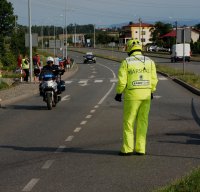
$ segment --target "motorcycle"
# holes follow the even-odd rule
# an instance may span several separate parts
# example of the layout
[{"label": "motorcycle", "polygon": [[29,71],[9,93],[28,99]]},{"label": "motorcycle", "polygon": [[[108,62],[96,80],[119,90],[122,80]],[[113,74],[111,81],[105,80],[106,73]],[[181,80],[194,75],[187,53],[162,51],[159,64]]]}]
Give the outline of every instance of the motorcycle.
[{"label": "motorcycle", "polygon": [[48,110],[50,110],[54,107],[56,107],[56,105],[61,99],[61,94],[65,89],[65,83],[62,79],[61,81],[61,75],[63,75],[64,71],[59,69],[55,71],[47,71],[43,73],[42,77],[42,81],[39,87],[40,91],[40,96],[42,96],[44,101],[48,104],[47,105]]}]

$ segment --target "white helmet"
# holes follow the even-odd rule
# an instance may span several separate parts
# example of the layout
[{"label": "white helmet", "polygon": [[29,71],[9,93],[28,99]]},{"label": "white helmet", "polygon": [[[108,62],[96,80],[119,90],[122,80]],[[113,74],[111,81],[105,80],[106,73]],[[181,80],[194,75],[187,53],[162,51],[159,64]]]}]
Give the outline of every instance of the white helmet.
[{"label": "white helmet", "polygon": [[47,63],[49,63],[53,62],[54,64],[54,60],[53,57],[47,57]]}]

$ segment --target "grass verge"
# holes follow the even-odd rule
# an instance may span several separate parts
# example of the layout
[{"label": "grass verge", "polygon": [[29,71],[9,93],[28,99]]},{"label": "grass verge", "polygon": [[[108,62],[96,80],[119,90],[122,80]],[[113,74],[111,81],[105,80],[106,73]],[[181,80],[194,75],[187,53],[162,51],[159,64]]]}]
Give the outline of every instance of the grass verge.
[{"label": "grass verge", "polygon": [[199,192],[200,190],[200,168],[198,168],[194,170],[189,174],[181,179],[176,181],[169,186],[164,187],[154,191],[155,192]]}]

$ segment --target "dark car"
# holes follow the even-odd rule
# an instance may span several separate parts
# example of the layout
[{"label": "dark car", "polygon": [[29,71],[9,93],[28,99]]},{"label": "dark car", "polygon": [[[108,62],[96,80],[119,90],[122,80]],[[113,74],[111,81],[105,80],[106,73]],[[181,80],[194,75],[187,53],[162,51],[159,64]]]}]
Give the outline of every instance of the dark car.
[{"label": "dark car", "polygon": [[87,63],[96,63],[96,59],[95,54],[94,56],[92,52],[88,52],[82,57],[84,57],[84,61],[82,62]]}]

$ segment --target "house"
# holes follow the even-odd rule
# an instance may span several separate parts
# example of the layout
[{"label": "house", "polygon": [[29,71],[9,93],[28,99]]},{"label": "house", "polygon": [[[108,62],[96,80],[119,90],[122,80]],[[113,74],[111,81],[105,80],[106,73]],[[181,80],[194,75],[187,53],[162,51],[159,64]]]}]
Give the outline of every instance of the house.
[{"label": "house", "polygon": [[142,43],[144,45],[145,45],[152,42],[150,41],[151,35],[150,28],[151,30],[154,26],[155,25],[144,23],[135,23],[122,27],[122,30],[119,38],[119,42],[121,45],[126,44],[127,40],[132,39],[130,38],[139,39]]},{"label": "house", "polygon": [[196,41],[200,40],[200,30],[199,30],[192,28],[191,31],[191,40],[194,42],[198,42]]},{"label": "house", "polygon": [[[191,36],[191,40],[193,43],[197,42],[200,38],[200,30],[199,30],[192,28],[188,27],[187,29],[189,29],[189,35]],[[176,29],[173,29],[173,30],[166,34],[165,34],[159,38],[170,37],[174,37],[175,39],[176,35]],[[183,28],[178,28],[178,30],[183,30]]]}]

